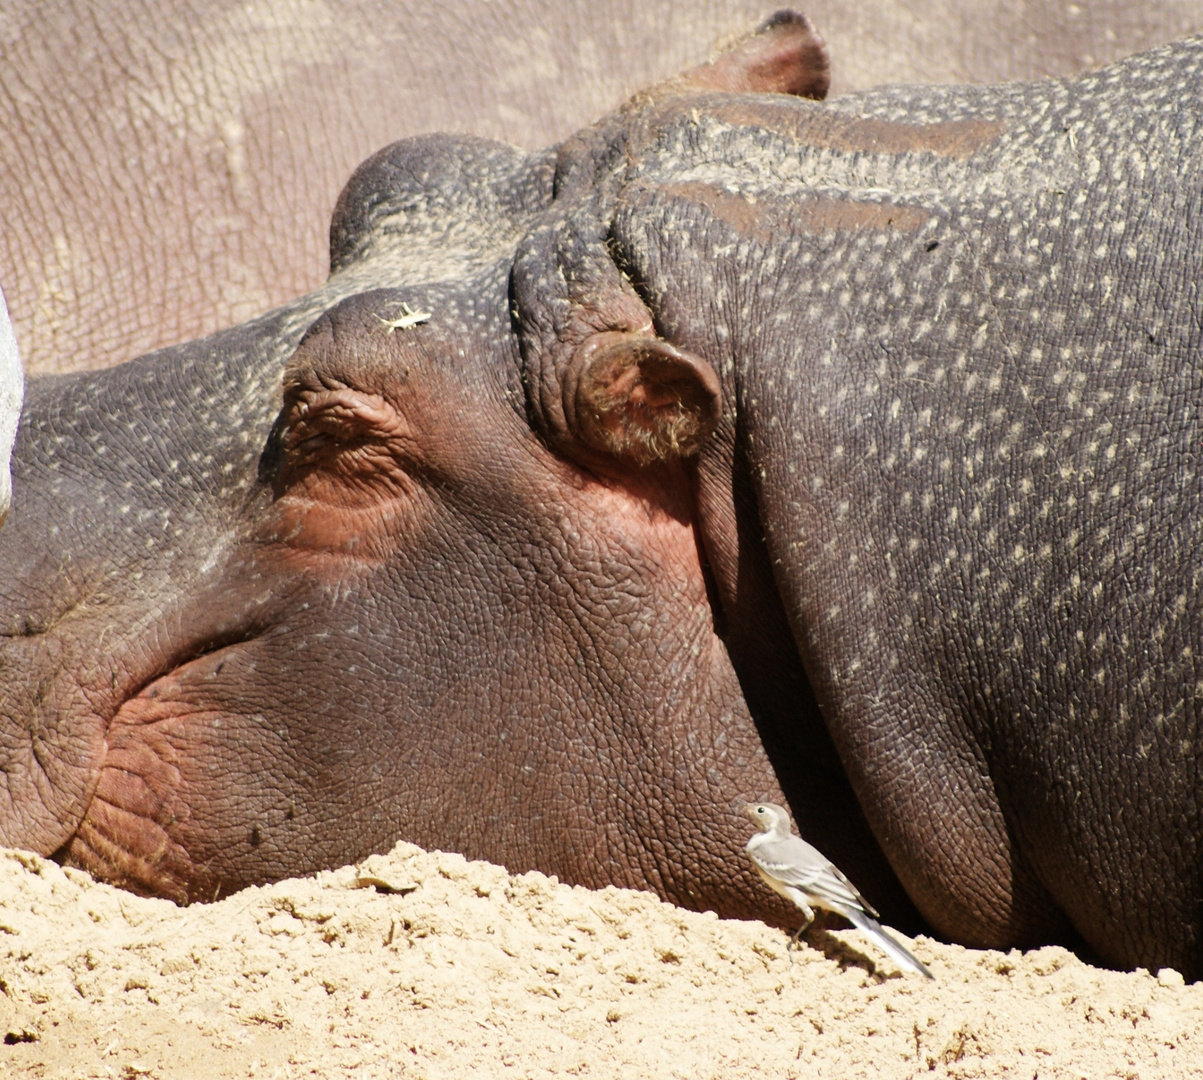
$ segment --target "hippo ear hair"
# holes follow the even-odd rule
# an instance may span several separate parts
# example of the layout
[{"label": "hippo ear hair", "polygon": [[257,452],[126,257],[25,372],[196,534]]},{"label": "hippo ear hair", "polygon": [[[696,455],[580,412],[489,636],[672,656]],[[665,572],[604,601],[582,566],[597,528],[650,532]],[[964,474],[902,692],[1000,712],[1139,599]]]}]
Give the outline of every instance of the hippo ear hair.
[{"label": "hippo ear hair", "polygon": [[657,338],[621,331],[593,333],[577,348],[565,372],[562,387],[565,419],[571,432],[587,447],[639,465],[693,455],[714,429],[721,415],[721,391],[718,376],[707,362]]}]

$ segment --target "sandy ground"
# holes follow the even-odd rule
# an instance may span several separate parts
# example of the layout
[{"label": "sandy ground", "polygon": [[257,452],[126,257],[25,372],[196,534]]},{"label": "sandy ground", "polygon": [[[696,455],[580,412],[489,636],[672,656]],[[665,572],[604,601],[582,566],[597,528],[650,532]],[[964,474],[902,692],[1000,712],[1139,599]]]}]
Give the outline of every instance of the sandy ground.
[{"label": "sandy ground", "polygon": [[937,973],[937,983],[899,974],[851,931],[812,933],[813,944],[787,956],[785,936],[769,927],[685,912],[636,891],[572,889],[540,874],[509,875],[503,868],[404,845],[352,867],[245,891],[218,903],[181,909],[167,902],[138,898],[26,853],[0,851],[0,1073],[6,1077],[544,1077],[1068,1077],[1185,1077],[1203,1074],[1203,983],[1186,986],[1176,971],[1120,973],[1092,968],[1059,947],[1009,954],[973,951],[918,938],[913,949]]}]

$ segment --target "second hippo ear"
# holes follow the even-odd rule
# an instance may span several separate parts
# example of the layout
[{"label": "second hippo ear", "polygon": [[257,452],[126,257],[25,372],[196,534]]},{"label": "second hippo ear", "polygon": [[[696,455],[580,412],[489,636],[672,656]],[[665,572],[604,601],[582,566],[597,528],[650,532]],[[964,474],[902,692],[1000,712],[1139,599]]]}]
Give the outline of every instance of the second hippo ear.
[{"label": "second hippo ear", "polygon": [[795,11],[783,10],[769,17],[751,34],[708,63],[684,72],[678,79],[678,85],[692,89],[738,92],[763,92],[788,94],[820,100],[826,97],[830,81],[830,58],[824,41],[807,17]]},{"label": "second hippo ear", "polygon": [[719,378],[708,363],[657,338],[621,331],[607,331],[592,334],[576,348],[562,381],[564,417],[571,434],[588,448],[639,465],[693,455],[714,429],[721,416],[721,392]]}]

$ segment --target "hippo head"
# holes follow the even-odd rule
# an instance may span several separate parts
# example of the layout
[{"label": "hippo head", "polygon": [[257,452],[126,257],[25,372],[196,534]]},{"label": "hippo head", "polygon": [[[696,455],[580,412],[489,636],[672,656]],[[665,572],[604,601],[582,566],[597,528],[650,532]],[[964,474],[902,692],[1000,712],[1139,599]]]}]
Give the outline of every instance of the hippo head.
[{"label": "hippo head", "polygon": [[[597,328],[577,295],[558,317],[554,281],[538,306],[518,295],[535,280],[514,252],[538,250],[558,186],[574,182],[562,166],[607,143],[603,132],[553,153],[528,155],[481,140],[434,136],[397,144],[367,162],[346,187],[332,225],[332,278],[322,290],[249,325],[97,374],[34,384],[19,440],[16,475],[23,513],[0,539],[0,717],[0,842],[50,853],[129,887],[186,901],[350,860],[403,838],[589,883],[647,887],[688,906],[782,916],[741,855],[747,829],[731,806],[749,797],[785,801],[770,761],[774,740],[759,730],[724,642],[697,529],[695,453],[721,416],[719,383],[708,365],[654,337],[642,300],[625,290],[626,320]],[[749,89],[749,82],[817,94],[826,86],[826,57],[803,20],[778,18],[758,41],[672,85]],[[810,783],[808,797],[860,848],[876,850],[836,769]],[[575,357],[551,406],[532,360],[549,333],[571,336]],[[796,657],[782,659],[786,693],[801,680]]]},{"label": "hippo head", "polygon": [[[280,320],[209,345],[208,374],[194,352],[171,350],[109,374],[35,387],[20,443],[18,476],[23,512],[5,536],[3,687],[6,798],[1,815],[4,842],[53,853],[131,887],[180,899],[206,898],[243,884],[339,863],[406,838],[587,881],[652,886],[685,902],[713,903],[713,883],[744,872],[724,866],[741,833],[677,835],[738,793],[778,790],[711,616],[680,457],[639,463],[604,478],[554,452],[530,427],[509,311],[507,265],[503,260],[440,283],[357,292],[327,307],[284,365],[283,400],[256,375],[279,352]],[[429,186],[429,145],[408,146],[413,172]],[[391,182],[400,151],[369,169]]]}]

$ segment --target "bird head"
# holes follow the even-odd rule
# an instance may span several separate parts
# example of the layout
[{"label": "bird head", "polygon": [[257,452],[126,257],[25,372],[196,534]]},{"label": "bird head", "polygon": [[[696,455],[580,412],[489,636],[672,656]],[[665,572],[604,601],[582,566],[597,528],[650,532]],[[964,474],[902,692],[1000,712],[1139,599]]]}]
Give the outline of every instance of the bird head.
[{"label": "bird head", "polygon": [[788,830],[789,818],[787,812],[781,807],[775,804],[767,803],[748,803],[744,805],[744,812],[757,826],[761,832],[770,832],[783,823]]}]

